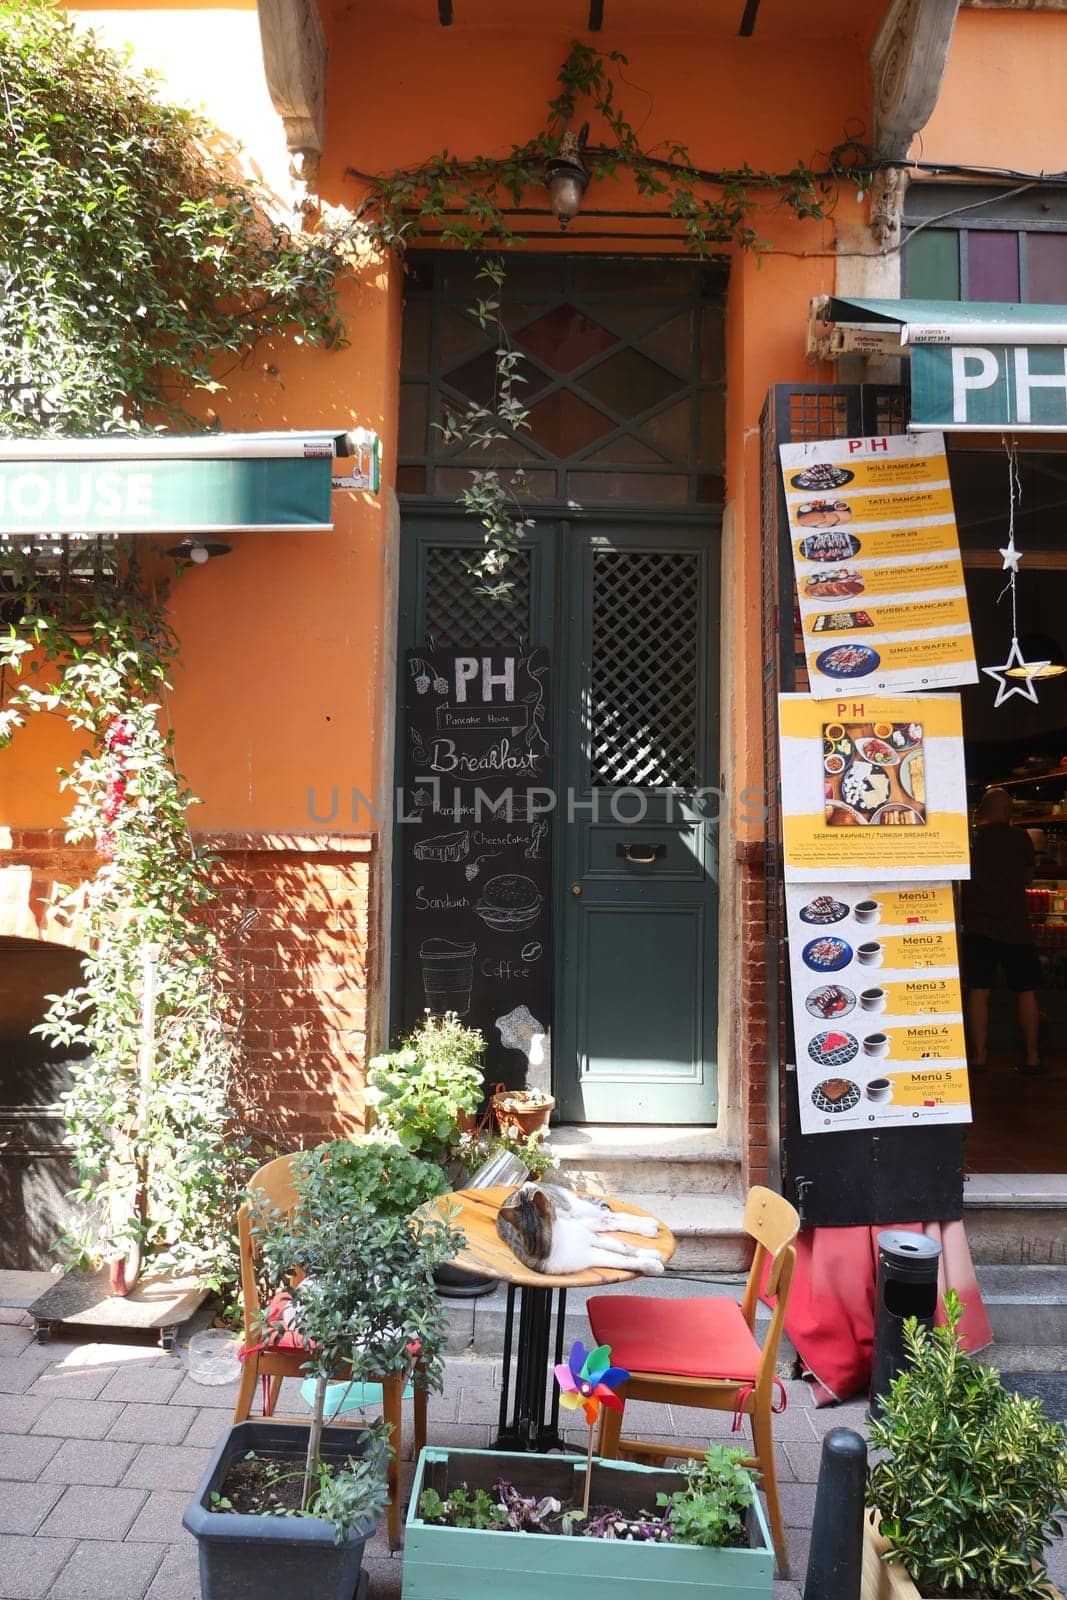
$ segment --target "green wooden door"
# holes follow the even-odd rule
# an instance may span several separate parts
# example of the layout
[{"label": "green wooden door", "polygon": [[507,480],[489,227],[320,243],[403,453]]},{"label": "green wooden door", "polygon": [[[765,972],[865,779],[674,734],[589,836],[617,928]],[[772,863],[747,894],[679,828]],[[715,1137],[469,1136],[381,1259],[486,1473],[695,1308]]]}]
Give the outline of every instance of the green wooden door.
[{"label": "green wooden door", "polygon": [[563,581],[558,592],[560,676],[556,1029],[554,1043],[556,1093],[564,1120],[616,1123],[709,1123],[716,1120],[716,980],[719,793],[717,789],[718,532],[663,525],[570,528],[562,551]]}]

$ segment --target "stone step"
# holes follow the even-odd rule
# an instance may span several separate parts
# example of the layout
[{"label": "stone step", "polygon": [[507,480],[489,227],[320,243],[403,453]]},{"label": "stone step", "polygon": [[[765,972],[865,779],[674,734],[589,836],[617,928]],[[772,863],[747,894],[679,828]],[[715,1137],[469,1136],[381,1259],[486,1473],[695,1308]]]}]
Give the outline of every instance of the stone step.
[{"label": "stone step", "polygon": [[739,1192],[740,1152],[724,1144],[714,1128],[681,1126],[563,1125],[553,1127],[549,1142],[559,1158],[560,1166],[580,1189],[629,1198],[633,1192],[693,1195],[725,1195]]},{"label": "stone step", "polygon": [[675,1235],[676,1251],[667,1268],[668,1276],[692,1271],[702,1273],[746,1271],[751,1255],[751,1244],[742,1228],[744,1201],[739,1197],[725,1194],[644,1192],[627,1189],[624,1194],[627,1201],[659,1218]]},{"label": "stone step", "polygon": [[964,1186],[964,1216],[971,1253],[976,1265],[1036,1267],[1067,1267],[1067,1174],[970,1174]]},{"label": "stone step", "polygon": [[[1005,1365],[1001,1347],[1020,1347],[1030,1350],[1040,1348],[1061,1350],[1067,1346],[1067,1267],[1042,1265],[1018,1266],[985,1264],[977,1266],[976,1275],[996,1341],[996,1365]],[[1016,1369],[1031,1366],[1030,1362],[1016,1362]]]}]

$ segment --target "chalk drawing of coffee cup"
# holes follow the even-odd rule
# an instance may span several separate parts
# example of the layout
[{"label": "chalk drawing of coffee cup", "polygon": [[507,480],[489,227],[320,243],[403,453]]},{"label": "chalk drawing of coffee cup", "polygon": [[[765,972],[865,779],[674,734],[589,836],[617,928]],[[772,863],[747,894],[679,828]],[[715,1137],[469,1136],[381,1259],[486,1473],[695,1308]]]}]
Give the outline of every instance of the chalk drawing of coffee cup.
[{"label": "chalk drawing of coffee cup", "polygon": [[459,943],[441,938],[432,938],[424,941],[420,947],[424,993],[428,1008],[432,1015],[439,1016],[451,1010],[461,1017],[470,1011],[475,959],[478,950],[475,942]]}]

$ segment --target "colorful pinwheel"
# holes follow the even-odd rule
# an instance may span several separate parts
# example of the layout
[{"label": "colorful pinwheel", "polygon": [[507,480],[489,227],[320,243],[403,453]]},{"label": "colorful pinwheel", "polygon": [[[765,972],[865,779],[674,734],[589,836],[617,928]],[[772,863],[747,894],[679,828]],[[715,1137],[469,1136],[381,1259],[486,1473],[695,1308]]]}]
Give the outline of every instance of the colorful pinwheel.
[{"label": "colorful pinwheel", "polygon": [[590,1431],[582,1508],[583,1514],[588,1515],[592,1474],[593,1428],[599,1416],[601,1406],[606,1405],[622,1412],[625,1406],[613,1391],[629,1379],[629,1371],[611,1365],[611,1348],[606,1344],[587,1352],[580,1339],[573,1344],[568,1363],[555,1366],[555,1377],[560,1386],[560,1402],[563,1407],[574,1410],[582,1408]]},{"label": "colorful pinwheel", "polygon": [[588,1352],[579,1339],[573,1344],[568,1363],[555,1366],[555,1375],[561,1389],[560,1404],[568,1409],[583,1409],[587,1423],[591,1428],[598,1418],[601,1405],[607,1405],[621,1412],[624,1405],[613,1392],[630,1377],[626,1370],[611,1366],[611,1346],[604,1345]]}]

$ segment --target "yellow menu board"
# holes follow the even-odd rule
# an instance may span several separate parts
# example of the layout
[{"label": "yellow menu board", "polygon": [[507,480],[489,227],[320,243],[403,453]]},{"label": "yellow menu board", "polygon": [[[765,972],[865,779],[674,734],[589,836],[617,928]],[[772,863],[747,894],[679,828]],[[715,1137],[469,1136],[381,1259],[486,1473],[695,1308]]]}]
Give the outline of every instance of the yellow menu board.
[{"label": "yellow menu board", "polygon": [[971,1120],[952,888],[949,883],[824,883],[787,884],[786,896],[800,1125],[805,1134],[887,1126],[918,1126]]},{"label": "yellow menu board", "polygon": [[781,796],[786,880],[800,882],[886,882],[969,877],[969,849],[960,701],[957,695],[870,697],[851,690],[830,701],[795,695],[780,696]]},{"label": "yellow menu board", "polygon": [[970,624],[943,434],[929,434],[818,441],[779,447],[811,695],[819,699],[839,697],[843,688],[860,687],[867,693],[919,692],[979,681]]}]

